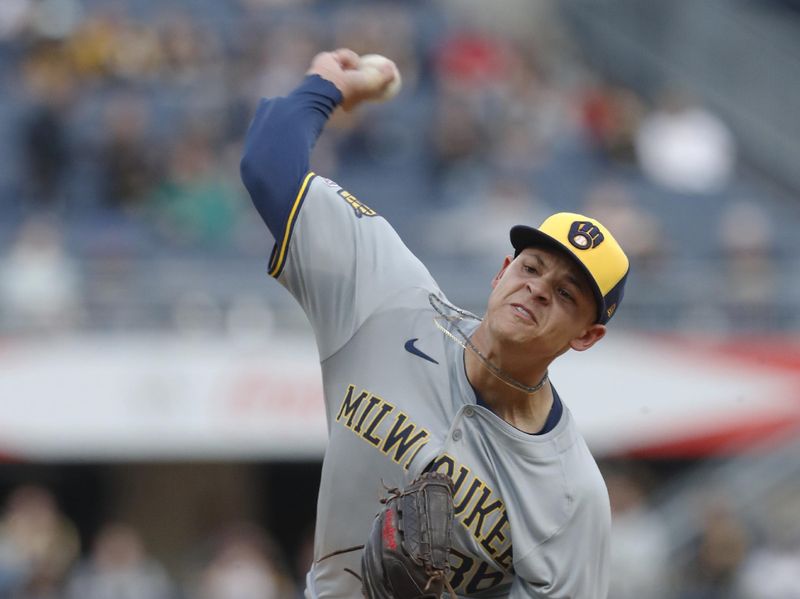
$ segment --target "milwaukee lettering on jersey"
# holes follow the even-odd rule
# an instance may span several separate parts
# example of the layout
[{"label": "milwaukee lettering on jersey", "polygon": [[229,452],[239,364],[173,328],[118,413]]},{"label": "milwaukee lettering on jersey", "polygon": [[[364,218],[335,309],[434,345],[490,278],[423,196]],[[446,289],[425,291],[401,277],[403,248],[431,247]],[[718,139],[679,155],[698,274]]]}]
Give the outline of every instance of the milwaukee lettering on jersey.
[{"label": "milwaukee lettering on jersey", "polygon": [[457,463],[452,456],[445,454],[433,461],[432,469],[448,475],[454,482],[454,509],[456,517],[472,536],[495,561],[491,564],[454,550],[451,555],[452,571],[450,581],[453,588],[470,595],[501,584],[512,574],[513,550],[511,543],[508,517],[504,503],[485,482],[473,474],[468,467]]},{"label": "milwaukee lettering on jersey", "polygon": [[357,393],[355,385],[349,385],[335,420],[349,429],[355,434],[386,455],[393,461],[407,469],[419,451],[427,442],[430,436],[430,432],[410,420],[407,415],[390,403],[367,390],[362,390]]}]

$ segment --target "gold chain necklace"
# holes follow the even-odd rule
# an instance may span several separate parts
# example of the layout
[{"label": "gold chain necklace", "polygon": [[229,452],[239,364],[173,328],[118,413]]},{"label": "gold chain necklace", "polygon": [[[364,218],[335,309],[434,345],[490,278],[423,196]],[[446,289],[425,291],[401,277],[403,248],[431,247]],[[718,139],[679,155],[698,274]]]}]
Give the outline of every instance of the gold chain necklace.
[{"label": "gold chain necklace", "polygon": [[[481,322],[481,318],[467,311],[456,307],[444,301],[433,293],[429,293],[429,301],[432,307],[439,315],[433,319],[435,326],[446,336],[465,349],[469,349],[478,357],[481,362],[493,375],[506,384],[518,390],[528,394],[532,394],[540,390],[548,380],[548,371],[545,372],[542,378],[536,385],[530,386],[518,381],[490,362],[456,323],[466,319]],[[454,328],[456,332],[460,335],[460,339],[438,321],[443,320]],[[454,315],[445,314],[445,308],[454,311]]]}]

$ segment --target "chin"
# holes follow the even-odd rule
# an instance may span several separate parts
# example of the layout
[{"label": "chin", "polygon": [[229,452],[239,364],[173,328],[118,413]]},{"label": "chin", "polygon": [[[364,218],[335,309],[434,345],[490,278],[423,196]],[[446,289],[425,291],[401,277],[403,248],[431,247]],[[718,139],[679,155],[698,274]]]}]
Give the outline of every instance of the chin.
[{"label": "chin", "polygon": [[504,344],[518,346],[522,347],[533,343],[535,338],[531,331],[527,330],[521,330],[519,323],[503,323],[503,325],[496,328],[493,332],[497,340]]}]

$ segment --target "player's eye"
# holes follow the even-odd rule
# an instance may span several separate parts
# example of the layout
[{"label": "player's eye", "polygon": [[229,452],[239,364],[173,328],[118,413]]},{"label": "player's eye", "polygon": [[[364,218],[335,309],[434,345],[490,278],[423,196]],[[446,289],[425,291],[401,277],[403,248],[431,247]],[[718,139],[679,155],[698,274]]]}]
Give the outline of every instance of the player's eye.
[{"label": "player's eye", "polygon": [[564,288],[559,288],[558,291],[559,295],[566,300],[574,303],[574,299],[570,293],[569,291]]},{"label": "player's eye", "polygon": [[527,273],[533,274],[537,274],[537,272],[536,268],[526,264],[524,265],[523,266],[523,270]]}]

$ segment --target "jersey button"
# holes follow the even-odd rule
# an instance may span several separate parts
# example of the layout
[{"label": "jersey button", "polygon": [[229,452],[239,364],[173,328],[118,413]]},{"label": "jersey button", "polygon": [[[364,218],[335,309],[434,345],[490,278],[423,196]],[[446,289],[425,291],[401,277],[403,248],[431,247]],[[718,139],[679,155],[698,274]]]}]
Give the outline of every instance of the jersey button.
[{"label": "jersey button", "polygon": [[474,409],[471,407],[467,407],[464,412],[465,416],[468,417],[473,417],[474,415]]},{"label": "jersey button", "polygon": [[462,435],[462,431],[459,429],[455,429],[452,434],[452,438],[454,441],[458,441],[461,439]]}]

